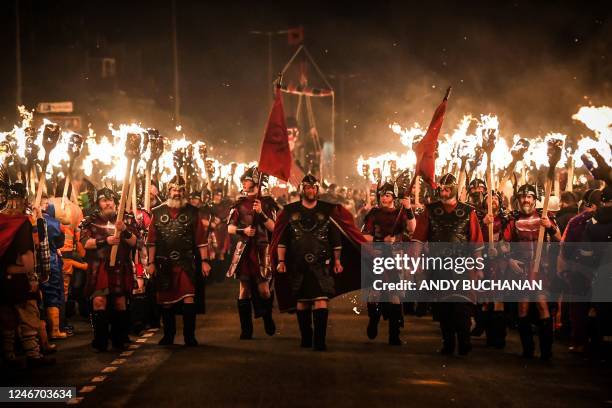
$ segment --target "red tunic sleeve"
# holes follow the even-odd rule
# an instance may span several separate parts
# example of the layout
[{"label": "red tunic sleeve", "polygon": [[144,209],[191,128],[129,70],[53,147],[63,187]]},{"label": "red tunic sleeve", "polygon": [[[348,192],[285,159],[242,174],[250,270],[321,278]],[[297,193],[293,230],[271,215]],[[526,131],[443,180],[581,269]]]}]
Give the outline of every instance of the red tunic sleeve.
[{"label": "red tunic sleeve", "polygon": [[152,214],[150,223],[148,227],[147,240],[146,244],[149,245],[155,245],[156,241],[156,235],[157,235],[154,221],[154,217]]},{"label": "red tunic sleeve", "polygon": [[374,236],[374,217],[373,217],[371,212],[366,215],[364,224],[362,228],[362,232],[365,234]]},{"label": "red tunic sleeve", "polygon": [[470,212],[470,241],[473,243],[483,243],[484,241],[482,232],[480,224],[477,216],[475,211]]},{"label": "red tunic sleeve", "polygon": [[198,213],[197,220],[197,224],[195,232],[195,243],[196,247],[203,247],[208,245],[208,228],[203,225],[203,220],[202,216]]},{"label": "red tunic sleeve", "polygon": [[228,225],[231,225],[238,226],[238,222],[239,214],[238,206],[236,206],[230,210],[230,213],[228,219]]}]

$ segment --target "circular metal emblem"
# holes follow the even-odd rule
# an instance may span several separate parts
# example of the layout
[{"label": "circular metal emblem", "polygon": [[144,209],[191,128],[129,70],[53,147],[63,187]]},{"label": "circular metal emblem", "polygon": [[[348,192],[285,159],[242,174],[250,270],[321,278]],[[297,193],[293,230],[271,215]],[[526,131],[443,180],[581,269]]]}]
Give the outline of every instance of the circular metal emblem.
[{"label": "circular metal emblem", "polygon": [[179,222],[184,224],[187,223],[188,219],[187,215],[183,214],[181,214],[178,216],[178,220]]},{"label": "circular metal emblem", "polygon": [[169,216],[168,214],[164,214],[160,216],[160,222],[164,224],[169,222],[170,217]]},{"label": "circular metal emblem", "polygon": [[306,253],[308,254],[305,254],[304,258],[307,263],[313,263],[315,261],[316,257],[315,255],[311,253]]},{"label": "circular metal emblem", "polygon": [[175,250],[169,253],[169,258],[174,261],[175,261],[180,259],[180,252]]},{"label": "circular metal emblem", "polygon": [[438,207],[436,208],[435,208],[433,212],[435,214],[433,215],[439,216],[443,215],[444,211],[442,208]]},{"label": "circular metal emblem", "polygon": [[466,214],[464,209],[458,208],[455,211],[456,215],[461,218],[465,216],[465,214]]}]

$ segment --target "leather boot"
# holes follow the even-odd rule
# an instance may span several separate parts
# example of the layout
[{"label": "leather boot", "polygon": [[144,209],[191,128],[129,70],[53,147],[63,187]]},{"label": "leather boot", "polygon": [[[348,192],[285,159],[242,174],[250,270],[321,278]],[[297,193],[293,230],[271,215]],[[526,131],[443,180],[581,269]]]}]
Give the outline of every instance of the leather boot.
[{"label": "leather boot", "polygon": [[453,327],[453,316],[449,312],[446,304],[440,305],[445,309],[440,313],[438,317],[442,336],[442,348],[440,351],[441,354],[446,355],[450,355],[454,354],[456,345],[455,334]]},{"label": "leather boot", "polygon": [[105,352],[108,348],[109,332],[109,326],[108,315],[106,310],[93,310],[91,317],[91,322],[93,327],[94,333],[94,338],[91,344],[93,348],[101,352]]},{"label": "leather boot", "polygon": [[531,324],[529,317],[519,317],[518,326],[519,333],[522,347],[523,350],[522,355],[525,358],[533,358],[534,352],[534,342],[532,329]]},{"label": "leather boot", "polygon": [[381,316],[381,310],[378,303],[368,302],[367,304],[367,308],[369,320],[367,328],[367,334],[368,338],[372,340],[376,338],[378,333],[378,326]]},{"label": "leather boot", "polygon": [[326,333],[328,317],[328,309],[326,308],[312,310],[313,312],[314,336],[313,343],[313,347],[315,351],[322,351],[326,350]]},{"label": "leather boot", "polygon": [[388,345],[402,345],[402,342],[400,338],[400,329],[402,325],[403,321],[402,310],[400,304],[390,304],[389,326],[389,330]]},{"label": "leather boot", "polygon": [[262,303],[264,307],[264,312],[262,317],[264,324],[264,330],[268,336],[273,336],[276,331],[276,326],[274,321],[272,317],[273,305],[273,298],[271,297],[268,299],[262,299]]},{"label": "leather boot", "polygon": [[170,345],[174,344],[174,340],[176,333],[176,319],[175,314],[173,308],[162,308],[161,314],[162,318],[163,330],[164,333],[162,339],[157,343],[160,345]]},{"label": "leather boot", "polygon": [[253,338],[253,327],[252,314],[251,299],[238,299],[237,303],[239,314],[241,329],[240,340],[249,340]]},{"label": "leather boot", "polygon": [[309,309],[305,310],[298,310],[296,313],[301,336],[301,348],[311,348],[313,341],[312,315],[312,311]]},{"label": "leather boot", "polygon": [[505,348],[506,342],[506,337],[507,333],[506,330],[506,326],[505,313],[502,311],[494,311],[492,315],[490,324],[492,327],[494,334],[494,340],[492,346],[498,349],[502,349]]},{"label": "leather boot", "polygon": [[129,315],[128,311],[124,310],[113,311],[111,323],[111,337],[112,347],[119,350],[123,350],[126,349],[126,337],[129,339],[128,333],[129,329]]},{"label": "leather boot", "polygon": [[471,336],[479,337],[485,332],[487,325],[487,321],[488,313],[485,311],[483,311],[483,305],[477,304],[475,307],[475,316],[474,314],[475,322],[475,326],[471,332]]},{"label": "leather boot", "polygon": [[455,326],[454,331],[456,331],[458,354],[465,357],[472,349],[470,328],[471,322],[471,311],[472,309],[470,305],[466,303],[454,303],[454,322]]},{"label": "leather boot", "polygon": [[552,357],[553,333],[553,325],[552,318],[550,317],[548,318],[540,319],[539,326],[540,359],[546,361],[550,360]]},{"label": "leather boot", "polygon": [[197,346],[198,342],[195,336],[196,314],[196,305],[193,303],[184,303],[183,306],[183,332],[184,342],[185,346],[192,347]]}]

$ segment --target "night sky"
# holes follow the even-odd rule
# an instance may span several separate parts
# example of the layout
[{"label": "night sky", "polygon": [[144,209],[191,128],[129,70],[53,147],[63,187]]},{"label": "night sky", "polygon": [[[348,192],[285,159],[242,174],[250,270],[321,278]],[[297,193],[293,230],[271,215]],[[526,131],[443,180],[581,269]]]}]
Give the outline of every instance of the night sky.
[{"label": "night sky", "polygon": [[[255,159],[270,102],[267,78],[267,39],[248,33],[253,30],[272,31],[303,25],[306,46],[337,91],[337,149],[344,158],[402,149],[397,137],[387,127],[394,120],[408,126],[417,121],[425,126],[448,85],[455,87],[443,131],[450,132],[464,114],[497,113],[500,118],[502,135],[509,136],[518,132],[527,137],[554,131],[576,135],[589,130],[572,122],[571,116],[581,105],[612,105],[611,1],[530,1],[401,2],[385,1],[349,2],[206,2],[177,0],[177,8],[182,114],[195,130],[213,145],[239,147],[241,159]],[[139,66],[124,67],[128,79],[136,71],[138,80],[121,86],[128,96],[152,99],[166,121],[172,110],[172,62],[170,28],[170,1],[47,1],[21,0],[22,59],[25,103],[31,107],[41,100],[76,100],[88,80],[79,53],[93,54],[106,44],[121,44],[127,56],[139,55]],[[0,66],[0,123],[5,131],[15,119],[14,0],[3,1],[0,25],[3,62]],[[286,34],[273,37],[273,71],[280,71],[296,48],[287,44]],[[328,137],[328,103],[318,100],[314,106],[322,138]],[[285,97],[287,111],[295,110],[295,98]],[[309,70],[311,85],[320,87],[323,83]],[[343,95],[340,91],[340,76],[345,76]],[[76,50],[69,58],[64,58],[64,50]]]}]

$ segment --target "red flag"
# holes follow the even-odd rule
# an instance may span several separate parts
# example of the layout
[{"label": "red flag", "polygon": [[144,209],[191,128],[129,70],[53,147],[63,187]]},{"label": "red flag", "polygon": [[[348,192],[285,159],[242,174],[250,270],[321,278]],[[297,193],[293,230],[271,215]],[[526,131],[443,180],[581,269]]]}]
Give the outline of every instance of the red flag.
[{"label": "red flag", "polygon": [[295,27],[287,29],[288,37],[288,44],[291,45],[300,45],[303,43],[304,39],[304,30],[302,26],[298,26],[300,27]]},{"label": "red flag", "polygon": [[277,88],[273,105],[268,121],[262,145],[259,163],[259,171],[285,181],[289,180],[291,169],[291,154],[288,141],[288,134],[285,119],[280,88]]},{"label": "red flag", "polygon": [[416,166],[415,175],[419,175],[434,188],[436,187],[435,180],[435,156],[437,149],[437,145],[439,134],[443,121],[448,99],[448,91],[441,104],[437,107],[425,136],[423,138],[414,149],[416,156]]}]

